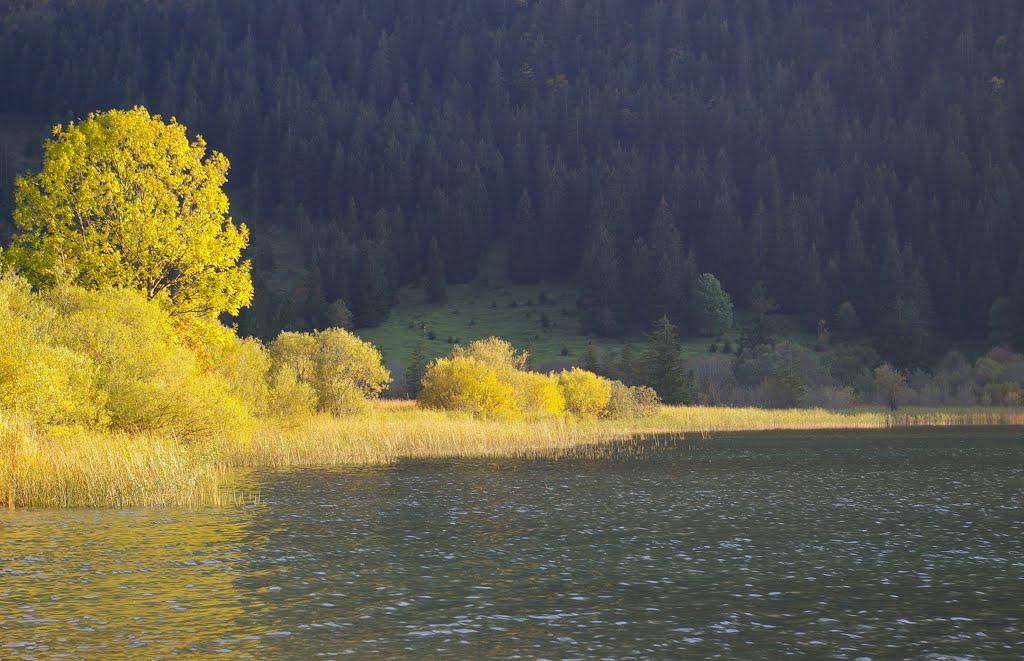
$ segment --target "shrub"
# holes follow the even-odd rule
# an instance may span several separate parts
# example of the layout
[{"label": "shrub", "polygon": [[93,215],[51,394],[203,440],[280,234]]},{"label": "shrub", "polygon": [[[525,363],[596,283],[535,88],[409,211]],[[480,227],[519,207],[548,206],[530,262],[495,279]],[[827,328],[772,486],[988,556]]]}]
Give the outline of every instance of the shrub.
[{"label": "shrub", "polygon": [[52,343],[88,357],[96,367],[96,384],[107,396],[106,409],[115,428],[133,430],[162,430],[190,439],[236,432],[246,428],[250,412],[231,392],[226,383],[215,373],[201,370],[197,355],[181,344],[173,318],[161,307],[131,289],[90,291],[70,287],[47,294],[62,321],[52,331]]},{"label": "shrub", "polygon": [[316,347],[316,339],[311,333],[283,331],[272,341],[268,347],[272,363],[272,369],[276,371],[283,366],[289,367],[294,374],[296,381],[300,383],[308,383],[312,381],[315,367],[314,354]]},{"label": "shrub", "polygon": [[345,329],[331,327],[321,332],[309,333],[283,332],[268,346],[272,364],[270,377],[274,411],[279,415],[299,415],[308,403],[310,389],[315,395],[317,409],[337,415],[353,413],[366,407],[368,400],[376,399],[391,381],[390,372],[383,365],[380,352],[372,345],[360,339]]},{"label": "shrub", "polygon": [[606,415],[611,418],[635,418],[650,415],[657,411],[660,400],[654,389],[647,386],[628,386],[619,381],[612,381]]},{"label": "shrub", "polygon": [[467,347],[454,347],[452,357],[472,357],[496,370],[501,377],[513,371],[519,371],[524,368],[528,355],[525,351],[521,352],[516,350],[510,342],[494,336],[474,341]]},{"label": "shrub", "polygon": [[122,290],[91,292],[77,290],[78,300],[70,300],[64,316],[67,344],[92,356],[99,369],[99,384],[109,395],[108,409],[115,426],[128,429],[165,429],[190,438],[220,433],[232,433],[247,422],[248,412],[239,400],[231,396],[230,389],[216,374],[203,371],[196,354],[180,343],[174,322],[164,310],[133,292]]},{"label": "shrub", "polygon": [[229,340],[216,348],[213,354],[213,370],[226,385],[230,394],[241,402],[254,415],[262,415],[268,412],[270,396],[270,389],[268,385],[268,374],[270,370],[271,360],[267,350],[257,338],[240,338],[231,334]]},{"label": "shrub", "polygon": [[989,383],[979,388],[976,396],[979,404],[985,405],[1004,406],[1021,406],[1024,402],[1024,391],[1018,383],[1006,382],[1001,383]]},{"label": "shrub", "polygon": [[891,410],[896,410],[907,389],[907,384],[905,375],[888,363],[884,363],[874,370],[874,382],[876,394]]},{"label": "shrub", "polygon": [[56,321],[55,311],[40,297],[31,293],[28,283],[20,277],[0,274],[0,333],[5,347],[0,353],[0,409],[21,412],[34,422],[47,424],[103,426],[108,419],[104,407],[106,396],[96,386],[95,367],[89,358],[63,347],[54,347],[49,342],[49,334]]},{"label": "shrub", "polygon": [[314,371],[313,387],[316,392],[320,410],[338,414],[350,413],[363,408],[369,399],[376,399],[391,381],[390,372],[383,366],[380,352],[372,345],[341,328],[331,328],[315,334]]},{"label": "shrub", "polygon": [[472,356],[454,356],[436,359],[428,366],[422,381],[423,385],[418,401],[429,408],[464,411],[479,417],[491,418],[508,417],[515,415],[518,411],[515,394],[511,385],[500,380],[495,369]]},{"label": "shrub", "polygon": [[511,377],[510,384],[513,389],[518,408],[523,412],[553,414],[564,413],[566,405],[565,398],[559,386],[558,378],[553,375],[547,375],[534,372],[516,372]]},{"label": "shrub", "polygon": [[317,396],[312,386],[306,383],[300,382],[294,370],[290,365],[284,364],[273,371],[269,379],[269,404],[268,409],[271,414],[282,417],[297,417],[307,415],[315,410],[317,402]]},{"label": "shrub", "polygon": [[587,418],[601,416],[606,414],[611,396],[611,382],[591,372],[574,367],[559,374],[559,385],[566,402],[566,410],[575,415]]}]

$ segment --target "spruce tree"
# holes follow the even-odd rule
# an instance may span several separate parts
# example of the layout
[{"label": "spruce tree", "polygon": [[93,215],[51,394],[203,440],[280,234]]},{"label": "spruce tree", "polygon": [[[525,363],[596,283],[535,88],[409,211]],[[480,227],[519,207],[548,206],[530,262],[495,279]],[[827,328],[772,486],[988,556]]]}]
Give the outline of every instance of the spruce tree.
[{"label": "spruce tree", "polygon": [[681,358],[681,351],[674,326],[668,318],[663,316],[653,324],[645,357],[646,381],[658,394],[662,401],[668,404],[678,404],[688,401],[691,393],[687,392],[687,380]]}]

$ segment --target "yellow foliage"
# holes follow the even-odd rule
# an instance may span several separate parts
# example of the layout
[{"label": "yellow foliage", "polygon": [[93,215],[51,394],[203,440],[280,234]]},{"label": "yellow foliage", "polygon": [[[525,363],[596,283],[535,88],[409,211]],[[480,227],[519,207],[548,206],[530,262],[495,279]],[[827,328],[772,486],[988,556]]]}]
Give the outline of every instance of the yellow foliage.
[{"label": "yellow foliage", "polygon": [[43,304],[30,290],[28,283],[19,277],[8,274],[0,276],[0,336],[3,340],[3,347],[0,351],[0,409],[22,412],[34,421],[47,424],[104,426],[107,420],[104,408],[106,397],[96,386],[96,368],[88,357],[62,347],[51,346],[48,341],[51,329],[60,324],[53,309]]},{"label": "yellow foliage", "polygon": [[206,143],[198,136],[190,143],[184,126],[149,114],[145,108],[136,107],[131,110],[94,113],[82,122],[55,127],[52,138],[46,143],[41,171],[36,176],[20,177],[16,181],[14,220],[21,231],[3,257],[23,272],[32,284],[47,289],[64,283],[89,288],[117,287],[138,290],[148,299],[157,300],[175,314],[190,313],[213,318],[224,311],[233,314],[251,302],[253,291],[248,260],[239,262],[241,251],[248,243],[248,231],[244,224],[235,225],[228,213],[229,203],[223,190],[229,163],[219,152],[206,153]]},{"label": "yellow foliage", "polygon": [[287,364],[283,364],[273,371],[270,377],[270,388],[269,411],[272,415],[287,418],[295,418],[310,414],[315,410],[317,401],[316,391],[310,385],[299,381],[293,368]]},{"label": "yellow foliage", "polygon": [[[365,408],[367,401],[377,398],[391,380],[389,371],[383,366],[381,354],[375,347],[343,329],[331,328],[314,334],[290,332],[282,332],[269,346],[272,363],[272,379],[279,392],[276,407],[282,410],[302,410],[303,386],[311,387],[316,394],[318,409],[337,414],[346,414]],[[285,367],[289,370],[288,376],[278,374]]]},{"label": "yellow foliage", "polygon": [[245,429],[249,416],[248,408],[231,395],[229,386],[217,375],[200,371],[196,355],[179,342],[176,326],[169,313],[132,290],[87,291],[72,287],[56,289],[45,297],[58,312],[60,320],[51,330],[49,342],[90,358],[95,366],[97,386],[107,395],[106,409],[115,428],[134,430],[162,430],[193,439],[213,434],[232,433]]},{"label": "yellow foliage", "polygon": [[511,343],[498,337],[493,336],[488,338],[474,341],[468,347],[454,346],[452,353],[452,357],[472,357],[493,368],[504,379],[511,372],[523,370],[528,357],[527,352],[516,350]]},{"label": "yellow foliage", "polygon": [[534,372],[515,372],[509,380],[514,390],[516,400],[519,409],[525,412],[559,414],[564,412],[566,407],[566,400],[559,386],[558,376],[552,375],[546,375]]},{"label": "yellow foliage", "polygon": [[475,416],[487,418],[512,417],[519,412],[514,391],[511,385],[500,380],[495,369],[471,356],[456,356],[449,358],[439,358],[429,365],[423,378],[423,387],[418,400],[425,407],[469,412]]},{"label": "yellow foliage", "polygon": [[314,354],[315,373],[314,384],[321,410],[337,414],[350,413],[364,408],[368,400],[377,398],[391,381],[390,372],[383,366],[380,351],[371,344],[360,339],[346,330],[339,328],[330,328],[316,334],[316,350]]},{"label": "yellow foliage", "polygon": [[559,384],[566,403],[566,410],[578,416],[586,418],[599,417],[606,414],[611,397],[611,382],[591,372],[574,367],[559,374]]},{"label": "yellow foliage", "polygon": [[241,402],[255,415],[261,415],[269,411],[270,391],[267,380],[271,362],[268,352],[259,340],[254,338],[239,338],[229,331],[227,342],[217,344],[211,352],[212,370],[226,385],[230,394]]},{"label": "yellow foliage", "polygon": [[268,349],[271,357],[272,367],[275,371],[286,365],[294,374],[294,378],[300,383],[308,383],[312,381],[315,367],[314,354],[316,347],[316,340],[314,335],[300,332],[282,331],[269,345]]}]

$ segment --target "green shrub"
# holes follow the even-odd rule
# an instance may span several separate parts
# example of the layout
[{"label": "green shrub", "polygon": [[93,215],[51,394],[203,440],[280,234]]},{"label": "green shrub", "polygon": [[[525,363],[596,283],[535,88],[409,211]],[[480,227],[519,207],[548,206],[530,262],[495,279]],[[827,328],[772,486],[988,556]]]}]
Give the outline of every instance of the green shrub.
[{"label": "green shrub", "polygon": [[619,419],[636,418],[654,414],[657,410],[660,400],[655,390],[647,386],[628,386],[619,381],[612,381],[609,401],[606,413],[607,417]]}]

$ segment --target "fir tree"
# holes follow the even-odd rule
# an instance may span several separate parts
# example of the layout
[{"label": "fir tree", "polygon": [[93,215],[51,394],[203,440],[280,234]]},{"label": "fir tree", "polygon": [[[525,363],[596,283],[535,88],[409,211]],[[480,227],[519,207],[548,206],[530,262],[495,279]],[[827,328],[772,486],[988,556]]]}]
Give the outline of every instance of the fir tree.
[{"label": "fir tree", "polygon": [[677,337],[675,327],[667,317],[662,317],[653,324],[645,357],[646,381],[658,394],[662,401],[668,404],[677,404],[689,401],[691,394],[687,388],[687,381],[681,358],[681,351]]}]

